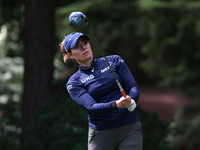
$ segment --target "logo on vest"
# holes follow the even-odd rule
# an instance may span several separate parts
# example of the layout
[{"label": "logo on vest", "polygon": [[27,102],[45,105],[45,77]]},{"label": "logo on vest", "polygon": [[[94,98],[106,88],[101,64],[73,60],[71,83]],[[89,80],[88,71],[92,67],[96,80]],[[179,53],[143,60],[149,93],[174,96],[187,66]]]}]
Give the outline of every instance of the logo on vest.
[{"label": "logo on vest", "polygon": [[103,73],[108,70],[110,69],[109,66],[101,70],[101,73]]},{"label": "logo on vest", "polygon": [[80,81],[83,83],[85,83],[85,82],[90,80],[94,78],[94,74],[93,76],[92,74],[86,78]]}]

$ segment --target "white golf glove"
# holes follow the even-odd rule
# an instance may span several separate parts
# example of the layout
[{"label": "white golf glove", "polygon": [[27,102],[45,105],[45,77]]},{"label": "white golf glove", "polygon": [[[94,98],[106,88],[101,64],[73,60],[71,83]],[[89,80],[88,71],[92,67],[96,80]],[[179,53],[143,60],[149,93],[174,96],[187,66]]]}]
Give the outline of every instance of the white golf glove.
[{"label": "white golf glove", "polygon": [[136,103],[132,98],[131,100],[131,104],[133,101],[133,105],[132,105],[127,108],[131,113],[136,107]]}]

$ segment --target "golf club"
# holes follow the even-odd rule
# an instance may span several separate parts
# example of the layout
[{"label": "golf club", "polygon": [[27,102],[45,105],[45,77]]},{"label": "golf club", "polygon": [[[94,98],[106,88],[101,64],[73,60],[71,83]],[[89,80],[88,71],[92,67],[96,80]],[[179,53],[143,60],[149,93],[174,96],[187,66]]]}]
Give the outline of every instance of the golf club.
[{"label": "golf club", "polygon": [[[109,67],[113,75],[118,86],[120,90],[120,91],[125,98],[126,96],[126,94],[120,83],[117,78],[109,62],[108,61],[108,60],[105,55],[104,52],[101,47],[95,35],[90,26],[86,16],[81,12],[72,12],[69,17],[69,24],[73,27],[78,28],[82,27],[87,26],[92,35],[96,42],[101,52]],[[134,104],[128,107],[129,112],[130,111],[133,111],[135,109],[136,105],[135,101]],[[134,101],[133,99],[132,102]]]}]

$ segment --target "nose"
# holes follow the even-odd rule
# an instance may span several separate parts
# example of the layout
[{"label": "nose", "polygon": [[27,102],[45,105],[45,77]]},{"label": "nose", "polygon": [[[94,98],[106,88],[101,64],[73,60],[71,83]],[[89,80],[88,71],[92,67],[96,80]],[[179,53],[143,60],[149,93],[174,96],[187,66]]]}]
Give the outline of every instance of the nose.
[{"label": "nose", "polygon": [[85,49],[85,45],[84,44],[80,44],[81,46],[81,50],[84,50]]}]

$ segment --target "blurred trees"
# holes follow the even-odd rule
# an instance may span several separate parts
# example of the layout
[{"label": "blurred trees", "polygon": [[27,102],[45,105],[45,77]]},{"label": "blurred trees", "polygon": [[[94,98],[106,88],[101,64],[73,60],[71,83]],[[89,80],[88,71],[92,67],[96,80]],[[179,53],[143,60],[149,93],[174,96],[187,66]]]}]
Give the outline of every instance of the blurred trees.
[{"label": "blurred trees", "polygon": [[24,71],[23,66],[23,58],[22,60],[24,46],[23,45],[22,37],[23,33],[23,13],[24,7],[22,6],[20,1],[11,0],[9,1],[4,0],[0,0],[0,149],[4,150],[7,149],[13,149],[18,148],[14,146],[20,145],[19,144],[21,129],[21,108],[20,106],[21,100],[23,72]]},{"label": "blurred trees", "polygon": [[[10,1],[0,0],[0,23],[1,27],[0,38],[0,125],[0,149],[22,149],[19,142],[20,135],[24,142],[24,149],[31,149],[30,143],[34,141],[32,149],[71,149],[75,150],[86,149],[87,135],[87,119],[86,112],[80,109],[69,97],[66,93],[65,84],[69,76],[65,74],[65,70],[70,71],[68,67],[63,65],[62,57],[59,51],[58,45],[62,38],[69,33],[77,30],[88,34],[91,38],[91,43],[96,57],[102,57],[95,42],[89,32],[86,28],[75,29],[69,26],[68,19],[69,14],[73,11],[82,11],[88,18],[89,22],[106,54],[107,55],[118,54],[123,57],[137,81],[139,85],[145,85],[166,87],[183,89],[199,99],[199,82],[200,72],[198,68],[200,57],[200,47],[199,43],[200,29],[199,27],[200,21],[199,15],[200,1],[185,1],[173,0],[168,1],[142,0],[135,1],[127,0],[114,0],[79,1],[81,2],[58,0],[60,1],[39,1],[23,0],[24,4],[20,1]],[[168,149],[168,146],[163,142],[163,138],[166,137],[168,124],[161,123],[156,116],[138,110],[143,123],[144,137],[144,149]],[[24,82],[24,94],[22,103],[22,82]],[[25,67],[24,81],[22,80],[23,68],[23,63]],[[24,119],[22,123],[21,104]],[[177,131],[175,135],[180,135]],[[23,135],[21,133],[23,127]],[[152,140],[152,136],[156,137]]]},{"label": "blurred trees", "polygon": [[43,103],[48,103],[49,99],[51,95],[53,75],[53,60],[55,52],[54,44],[54,40],[55,20],[54,22],[55,6],[54,1],[44,0],[43,1],[37,0],[24,0],[25,8],[25,42],[24,65],[25,70],[24,73],[24,79],[23,83],[24,87],[23,93],[22,108],[22,114],[23,118],[22,125],[22,147],[29,147],[29,149],[39,149],[38,145],[38,141],[41,141],[41,139],[46,133],[40,125],[44,123],[39,118],[41,114],[36,113],[41,107]]},{"label": "blurred trees", "polygon": [[[144,20],[147,26],[145,33],[149,35],[149,40],[142,47],[142,53],[147,56],[145,60],[140,63],[140,66],[152,77],[159,79],[157,83],[161,86],[173,87],[184,88],[182,89],[197,91],[199,83],[198,82],[200,76],[200,72],[198,68],[198,64],[200,59],[200,45],[198,41],[200,36],[199,19],[198,15],[200,12],[199,8],[200,4],[199,1],[184,1],[182,2],[178,1],[174,1],[168,2],[165,1],[161,2],[152,2],[152,8],[144,8],[143,4],[142,2],[140,7],[144,10],[142,14],[148,14],[147,16],[148,18]],[[157,14],[156,16],[153,14]]]}]

